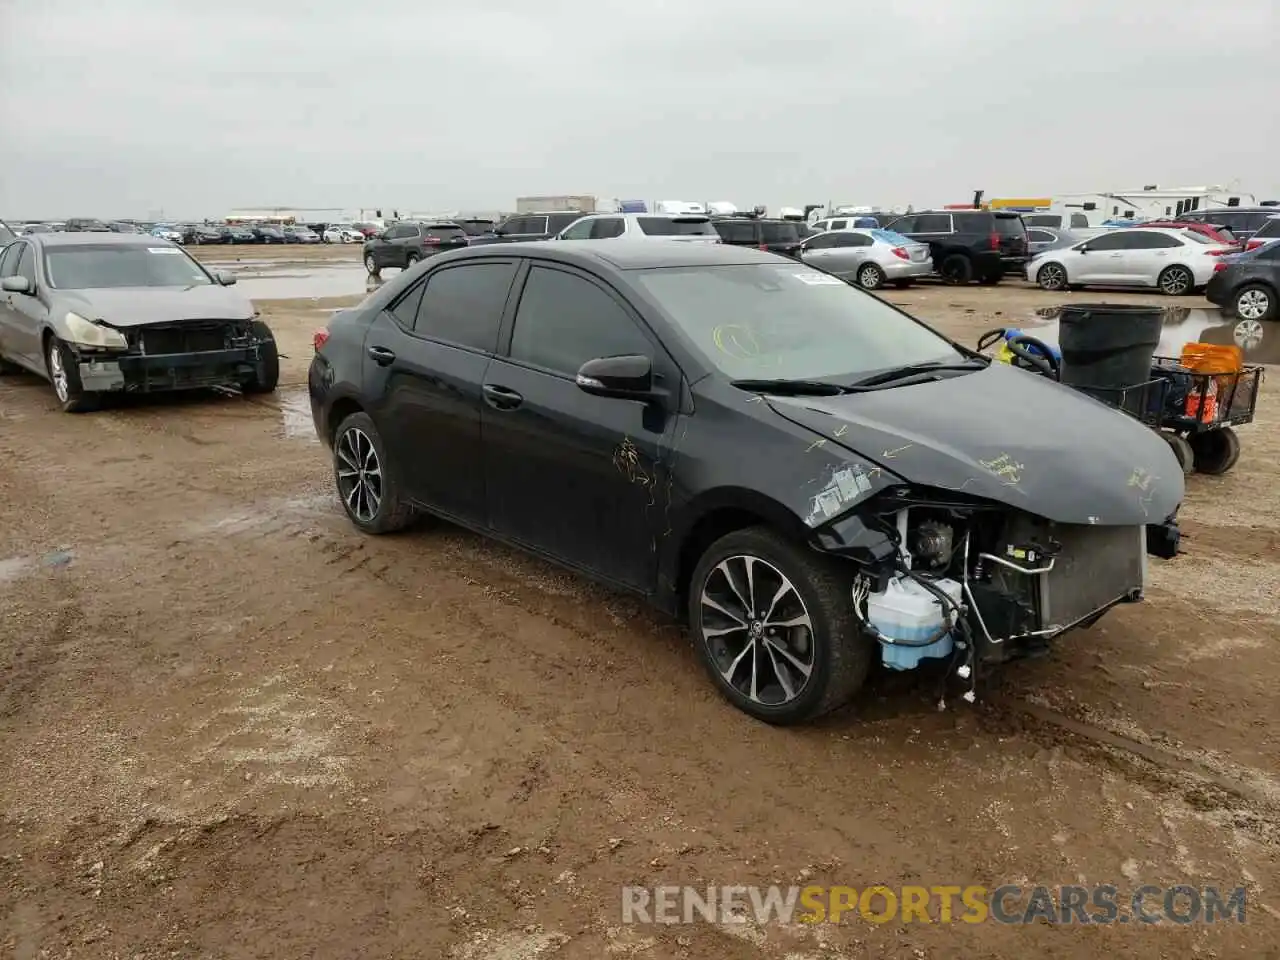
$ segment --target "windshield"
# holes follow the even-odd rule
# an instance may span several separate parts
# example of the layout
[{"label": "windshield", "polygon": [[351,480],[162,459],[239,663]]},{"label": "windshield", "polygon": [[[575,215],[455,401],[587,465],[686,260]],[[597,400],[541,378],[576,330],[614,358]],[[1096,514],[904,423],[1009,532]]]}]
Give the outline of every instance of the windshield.
[{"label": "windshield", "polygon": [[427,235],[444,239],[454,239],[467,236],[461,228],[453,226],[432,226],[425,229]]},{"label": "windshield", "polygon": [[489,233],[492,233],[496,226],[495,222],[491,220],[465,220],[459,222],[459,225],[467,236],[482,236]]},{"label": "windshield", "polygon": [[642,233],[651,236],[719,236],[708,217],[702,216],[669,217],[651,216],[641,216],[636,219]]},{"label": "windshield", "polygon": [[654,269],[634,272],[635,281],[669,316],[693,346],[710,364],[730,379],[782,378],[787,379],[828,378],[846,384],[872,371],[919,362],[964,360],[964,356],[945,339],[882,301],[830,275],[807,270],[800,264],[762,264]]},{"label": "windshield", "polygon": [[1274,237],[1280,236],[1280,216],[1273,218],[1269,218],[1263,226],[1252,235],[1254,239]]},{"label": "windshield", "polygon": [[761,238],[763,243],[792,243],[797,242],[801,239],[799,230],[796,224],[792,222],[761,222]]},{"label": "windshield", "polygon": [[882,229],[874,229],[869,231],[870,235],[875,239],[896,246],[909,245],[913,243],[908,237],[890,230]]},{"label": "windshield", "polygon": [[196,262],[176,247],[128,244],[124,245],[79,245],[46,249],[45,268],[50,287],[58,289],[75,289],[141,287],[187,287],[212,284],[212,280]]},{"label": "windshield", "polygon": [[1004,236],[1025,236],[1025,228],[1024,221],[1018,216],[1006,216],[994,215],[993,219],[995,232]]}]

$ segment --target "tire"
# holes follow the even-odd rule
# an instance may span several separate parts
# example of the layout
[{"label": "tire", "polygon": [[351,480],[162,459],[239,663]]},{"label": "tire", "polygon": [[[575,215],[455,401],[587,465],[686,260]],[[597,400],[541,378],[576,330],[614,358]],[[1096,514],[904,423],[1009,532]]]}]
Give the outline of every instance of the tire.
[{"label": "tire", "polygon": [[406,270],[411,269],[421,258],[417,253],[409,253],[406,258]]},{"label": "tire", "polygon": [[1184,438],[1177,434],[1169,432],[1163,432],[1162,437],[1170,447],[1184,475],[1190,475],[1195,469],[1195,455],[1191,444]]},{"label": "tire", "polygon": [[100,394],[83,390],[76,359],[69,347],[51,334],[45,340],[45,362],[50,381],[62,411],[68,413],[90,412],[100,406]]},{"label": "tire", "polygon": [[[871,665],[877,644],[860,629],[850,594],[852,570],[788,540],[766,527],[752,527],[728,534],[711,545],[699,561],[690,580],[688,610],[690,630],[697,653],[718,691],[734,706],[757,719],[777,726],[803,723],[845,704],[863,684]],[[725,579],[726,566],[733,574],[740,589],[744,583],[745,558],[752,558],[752,585],[760,588],[760,596],[749,597],[758,616],[766,606],[774,606],[774,618],[799,619],[797,611],[808,616],[810,630],[794,625],[788,628],[797,632],[787,641],[768,633],[768,616],[751,619]],[[731,619],[702,601],[705,593],[714,604],[723,601],[742,609],[743,618],[758,625],[736,630]],[[807,661],[808,678],[789,664]],[[792,587],[779,598],[783,577]],[[751,677],[756,674],[756,697],[751,697]],[[723,678],[726,663],[736,684]],[[708,636],[708,630],[726,630],[722,635]]]},{"label": "tire", "polygon": [[[389,462],[379,433],[371,418],[362,411],[350,415],[341,422],[334,434],[333,457],[335,486],[341,503],[349,519],[359,530],[372,535],[389,534],[403,529],[414,520],[414,510],[402,492],[395,465]],[[376,481],[369,471],[370,464],[377,470]],[[361,481],[365,482],[364,493],[356,492]],[[350,473],[361,469],[363,463],[365,471],[353,477]]]},{"label": "tire", "polygon": [[261,375],[256,374],[249,380],[242,383],[242,390],[244,394],[254,395],[271,393],[276,390],[279,379],[279,353],[273,333],[267,324],[259,320],[254,320],[250,326],[255,337],[266,342],[260,346],[262,369]]},{"label": "tire", "polygon": [[1237,433],[1230,427],[1224,427],[1195,434],[1189,442],[1194,454],[1194,471],[1207,475],[1221,475],[1232,469],[1240,458],[1241,446]]},{"label": "tire", "polygon": [[364,258],[364,264],[367,271],[370,276],[379,276],[381,268],[378,265],[372,253],[367,253]]},{"label": "tire", "polygon": [[1160,274],[1157,280],[1157,284],[1162,293],[1169,296],[1178,296],[1191,294],[1194,290],[1194,276],[1188,268],[1180,265],[1174,265],[1164,269]]},{"label": "tire", "polygon": [[876,263],[865,263],[858,268],[857,277],[858,285],[866,290],[877,290],[883,286],[887,278],[883,270]]},{"label": "tire", "polygon": [[1241,287],[1232,295],[1231,312],[1237,319],[1262,321],[1275,319],[1277,312],[1277,296],[1275,291],[1263,284],[1251,283]]},{"label": "tire", "polygon": [[939,268],[939,274],[946,283],[953,285],[963,285],[969,283],[973,277],[973,265],[971,259],[963,254],[951,254],[944,258]]},{"label": "tire", "polygon": [[1036,282],[1041,289],[1052,292],[1058,292],[1068,288],[1068,275],[1064,266],[1055,261],[1047,263],[1040,267],[1036,274]]}]

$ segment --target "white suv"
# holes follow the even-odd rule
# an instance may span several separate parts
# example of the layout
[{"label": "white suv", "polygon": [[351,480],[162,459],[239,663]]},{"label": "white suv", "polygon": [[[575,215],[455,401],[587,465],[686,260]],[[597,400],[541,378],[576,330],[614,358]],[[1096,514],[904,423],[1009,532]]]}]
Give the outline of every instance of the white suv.
[{"label": "white suv", "polygon": [[720,243],[720,237],[709,217],[702,214],[646,214],[619,213],[586,215],[562,230],[554,239],[559,240],[614,239],[669,240],[705,243]]}]

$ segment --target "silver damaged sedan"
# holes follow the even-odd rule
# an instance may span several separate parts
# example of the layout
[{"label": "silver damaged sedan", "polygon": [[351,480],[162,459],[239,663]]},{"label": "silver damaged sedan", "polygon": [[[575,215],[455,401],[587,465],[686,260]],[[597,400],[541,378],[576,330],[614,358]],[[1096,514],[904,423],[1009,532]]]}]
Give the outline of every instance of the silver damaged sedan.
[{"label": "silver damaged sedan", "polygon": [[869,290],[876,290],[891,282],[901,287],[909,285],[912,281],[933,274],[933,264],[928,244],[915,242],[902,235],[883,229],[858,228],[823,232],[809,237],[802,243],[799,254],[802,260]]},{"label": "silver damaged sedan", "polygon": [[103,233],[46,233],[22,237],[5,246],[0,255],[0,373],[26,370],[50,381],[62,409],[70,413],[94,409],[105,393],[149,392],[226,386],[249,394],[275,391],[279,373],[279,357],[272,331],[256,317],[250,300],[229,288],[237,281],[232,273],[210,273],[179,246],[151,236]]}]

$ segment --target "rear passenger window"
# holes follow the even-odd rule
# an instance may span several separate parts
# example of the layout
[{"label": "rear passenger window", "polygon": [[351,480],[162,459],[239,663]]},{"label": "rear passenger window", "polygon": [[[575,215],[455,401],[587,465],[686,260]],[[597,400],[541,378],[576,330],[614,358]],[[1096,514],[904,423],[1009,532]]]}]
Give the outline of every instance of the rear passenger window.
[{"label": "rear passenger window", "polygon": [[751,242],[755,240],[754,224],[749,222],[735,221],[720,221],[715,224],[715,229],[724,241],[732,243]]},{"label": "rear passenger window", "polygon": [[916,224],[913,232],[920,233],[947,233],[951,231],[951,219],[949,215],[939,214],[923,214],[916,218]]},{"label": "rear passenger window", "polygon": [[593,283],[564,271],[535,266],[530,271],[521,296],[515,320],[509,357],[571,376],[588,360],[600,357],[631,355],[653,356],[652,345],[626,311],[605,291]]},{"label": "rear passenger window", "polygon": [[417,312],[414,328],[416,334],[487,352],[495,351],[499,326],[516,268],[514,261],[490,262],[449,267],[432,273],[428,278]]},{"label": "rear passenger window", "polygon": [[844,230],[848,225],[848,220],[843,219],[839,220],[833,220],[830,225],[830,229],[835,230]]},{"label": "rear passenger window", "polygon": [[1070,229],[1085,229],[1089,227],[1089,222],[1086,215],[1078,213],[1074,213],[1070,215]]},{"label": "rear passenger window", "polygon": [[622,235],[624,231],[624,222],[621,218],[610,217],[594,220],[590,235],[591,239],[605,239],[616,238]]},{"label": "rear passenger window", "polygon": [[406,330],[412,330],[415,324],[419,304],[422,298],[426,283],[418,283],[396,302],[389,311]]}]

